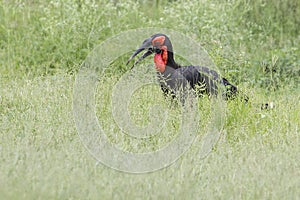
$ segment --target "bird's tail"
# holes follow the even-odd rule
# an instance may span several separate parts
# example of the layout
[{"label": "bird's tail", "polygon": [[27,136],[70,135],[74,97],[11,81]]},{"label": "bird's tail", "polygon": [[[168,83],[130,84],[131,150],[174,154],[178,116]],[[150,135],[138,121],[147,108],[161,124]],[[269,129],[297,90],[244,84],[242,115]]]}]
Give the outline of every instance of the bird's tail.
[{"label": "bird's tail", "polygon": [[[237,87],[230,83],[227,79],[223,78],[222,77],[222,82],[226,89],[223,95],[223,97],[227,100],[238,98],[242,100],[243,102],[248,103],[249,101],[249,97],[237,89]],[[266,103],[262,103],[257,106],[260,107],[261,110],[268,110],[276,108],[273,102],[268,102]]]},{"label": "bird's tail", "polygon": [[222,77],[222,82],[225,87],[225,92],[223,93],[223,97],[227,100],[234,99],[238,97],[242,99],[241,100],[245,102],[246,103],[248,103],[249,99],[249,97],[238,90],[236,86],[230,83],[227,79],[223,78]]}]

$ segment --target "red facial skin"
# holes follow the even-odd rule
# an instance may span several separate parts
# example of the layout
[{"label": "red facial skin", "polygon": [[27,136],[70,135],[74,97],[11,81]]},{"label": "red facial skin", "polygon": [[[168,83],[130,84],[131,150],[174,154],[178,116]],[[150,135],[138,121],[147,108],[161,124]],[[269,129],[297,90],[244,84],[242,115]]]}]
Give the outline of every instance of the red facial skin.
[{"label": "red facial skin", "polygon": [[166,67],[168,55],[167,52],[167,48],[166,46],[162,46],[160,49],[163,51],[159,54],[155,54],[154,59],[155,66],[156,70],[162,73],[164,72]]},{"label": "red facial skin", "polygon": [[166,66],[168,57],[167,50],[167,46],[163,46],[165,39],[165,37],[164,36],[160,36],[155,38],[152,40],[152,45],[159,48],[161,51],[161,53],[159,54],[155,54],[154,59],[155,66],[156,70],[162,73],[165,71]]}]

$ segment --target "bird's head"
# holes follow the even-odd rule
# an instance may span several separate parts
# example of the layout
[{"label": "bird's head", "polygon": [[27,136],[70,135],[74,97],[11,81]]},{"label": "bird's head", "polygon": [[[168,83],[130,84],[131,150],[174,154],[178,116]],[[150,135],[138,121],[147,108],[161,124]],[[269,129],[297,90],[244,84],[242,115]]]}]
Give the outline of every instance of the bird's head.
[{"label": "bird's head", "polygon": [[164,72],[167,65],[172,67],[173,63],[175,63],[173,59],[173,48],[170,40],[166,35],[158,33],[145,40],[144,41],[141,46],[141,47],[136,50],[129,59],[127,63],[127,64],[136,56],[141,52],[145,50],[144,54],[135,61],[134,65],[135,65],[142,60],[152,54],[156,54],[154,56],[154,61],[156,70],[160,72]]}]

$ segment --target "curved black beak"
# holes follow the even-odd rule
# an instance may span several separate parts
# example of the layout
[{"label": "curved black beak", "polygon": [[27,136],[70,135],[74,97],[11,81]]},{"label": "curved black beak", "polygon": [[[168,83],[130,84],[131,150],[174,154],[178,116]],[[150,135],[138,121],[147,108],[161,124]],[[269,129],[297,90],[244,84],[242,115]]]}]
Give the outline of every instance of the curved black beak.
[{"label": "curved black beak", "polygon": [[131,60],[141,52],[146,49],[148,49],[143,55],[136,60],[132,67],[133,67],[142,60],[150,55],[154,52],[153,47],[151,42],[152,40],[152,38],[150,38],[146,39],[143,43],[142,46],[135,51],[128,60],[126,64],[127,66]]}]

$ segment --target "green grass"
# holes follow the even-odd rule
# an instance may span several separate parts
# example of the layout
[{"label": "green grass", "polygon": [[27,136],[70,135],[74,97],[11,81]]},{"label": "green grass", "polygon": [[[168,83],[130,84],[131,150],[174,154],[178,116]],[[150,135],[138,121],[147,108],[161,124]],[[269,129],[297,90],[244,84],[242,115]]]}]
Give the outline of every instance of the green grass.
[{"label": "green grass", "polygon": [[[0,2],[0,199],[166,199],[297,199],[300,195],[300,119],[300,94],[299,90],[300,56],[299,20],[300,4],[295,0],[286,2],[274,0],[238,1],[147,1],[103,1],[99,2],[76,0],[35,2],[31,1],[4,1]],[[247,105],[235,100],[227,103],[226,119],[220,140],[206,159],[199,158],[199,154],[202,136],[209,129],[205,124],[210,121],[210,102],[208,98],[198,99],[198,109],[201,119],[198,124],[197,138],[190,149],[179,160],[169,167],[152,173],[135,175],[116,171],[101,164],[85,149],[77,133],[72,108],[74,81],[79,68],[87,55],[99,44],[106,39],[125,30],[149,26],[175,29],[193,38],[205,48],[221,71],[223,75],[239,86],[250,97],[251,102]],[[150,151],[164,145],[174,137],[179,124],[175,121],[180,114],[177,107],[164,98],[156,85],[150,85],[142,88],[134,93],[129,108],[133,121],[140,126],[147,125],[150,120],[148,109],[159,100],[163,108],[169,111],[169,118],[161,134],[147,140],[138,141],[122,134],[113,120],[111,113],[110,93],[114,83],[128,70],[124,64],[126,58],[122,57],[114,62],[96,88],[96,113],[111,142],[123,149],[138,152]],[[274,102],[275,108],[271,110],[259,110],[262,102]]]}]

